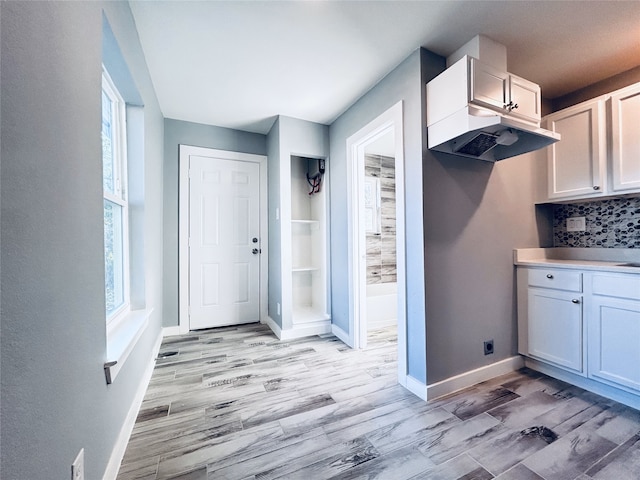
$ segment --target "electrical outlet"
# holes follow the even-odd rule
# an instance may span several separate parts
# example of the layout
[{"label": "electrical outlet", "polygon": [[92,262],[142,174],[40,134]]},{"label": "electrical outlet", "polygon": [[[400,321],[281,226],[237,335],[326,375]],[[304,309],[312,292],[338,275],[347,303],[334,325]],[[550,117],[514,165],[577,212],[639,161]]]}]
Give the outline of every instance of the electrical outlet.
[{"label": "electrical outlet", "polygon": [[485,341],[484,344],[484,355],[489,355],[494,353],[494,341],[492,338],[491,340]]},{"label": "electrical outlet", "polygon": [[566,219],[566,232],[585,231],[586,229],[586,222],[585,217],[572,217]]},{"label": "electrical outlet", "polygon": [[84,447],[79,452],[71,467],[71,480],[84,480]]}]

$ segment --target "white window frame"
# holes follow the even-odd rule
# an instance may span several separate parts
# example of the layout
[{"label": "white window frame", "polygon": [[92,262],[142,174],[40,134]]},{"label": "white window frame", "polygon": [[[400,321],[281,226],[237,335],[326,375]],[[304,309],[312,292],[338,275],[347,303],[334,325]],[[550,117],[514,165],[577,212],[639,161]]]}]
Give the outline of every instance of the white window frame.
[{"label": "white window frame", "polygon": [[123,289],[124,303],[112,313],[106,317],[107,331],[114,330],[130,311],[130,275],[129,252],[129,213],[127,193],[127,156],[126,133],[126,104],[103,65],[102,88],[112,103],[113,161],[114,187],[114,193],[103,191],[103,200],[107,200],[123,207],[122,214]]}]

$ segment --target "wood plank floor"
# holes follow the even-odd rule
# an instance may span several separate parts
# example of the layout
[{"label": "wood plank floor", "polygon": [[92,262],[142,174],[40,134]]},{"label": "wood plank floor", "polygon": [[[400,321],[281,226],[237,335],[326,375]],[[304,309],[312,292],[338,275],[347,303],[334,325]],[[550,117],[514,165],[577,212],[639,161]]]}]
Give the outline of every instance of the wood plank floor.
[{"label": "wood plank floor", "polygon": [[506,375],[426,404],[396,384],[396,338],[394,328],[370,332],[368,349],[353,351],[332,335],[282,342],[265,325],[254,325],[208,330],[165,339],[117,479],[179,479],[183,480],[228,479],[335,479],[534,480],[638,480],[640,476],[640,412],[527,369]]}]

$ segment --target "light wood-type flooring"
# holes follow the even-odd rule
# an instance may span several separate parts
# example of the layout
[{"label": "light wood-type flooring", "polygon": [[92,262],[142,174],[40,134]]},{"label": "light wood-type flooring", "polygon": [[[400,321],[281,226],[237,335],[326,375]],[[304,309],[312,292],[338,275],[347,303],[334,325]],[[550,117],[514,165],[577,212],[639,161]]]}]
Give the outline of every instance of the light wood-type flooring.
[{"label": "light wood-type flooring", "polygon": [[335,479],[532,480],[640,480],[640,412],[527,369],[497,378],[427,404],[396,384],[396,338],[394,329],[371,331],[367,350],[352,350],[332,335],[280,342],[265,325],[256,324],[195,332],[165,339],[117,479],[179,479],[183,480],[228,479]]}]

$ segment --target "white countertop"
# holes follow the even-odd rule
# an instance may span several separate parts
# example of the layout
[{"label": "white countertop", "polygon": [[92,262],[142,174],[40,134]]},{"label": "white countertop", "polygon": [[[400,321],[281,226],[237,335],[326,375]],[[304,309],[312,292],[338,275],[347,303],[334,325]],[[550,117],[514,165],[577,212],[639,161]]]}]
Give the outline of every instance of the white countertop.
[{"label": "white countertop", "polygon": [[633,263],[640,265],[640,249],[609,249],[587,248],[529,248],[525,249],[514,249],[514,265],[529,266],[552,267],[572,269],[607,271],[622,273],[640,274],[640,266],[636,267],[624,264]]}]

